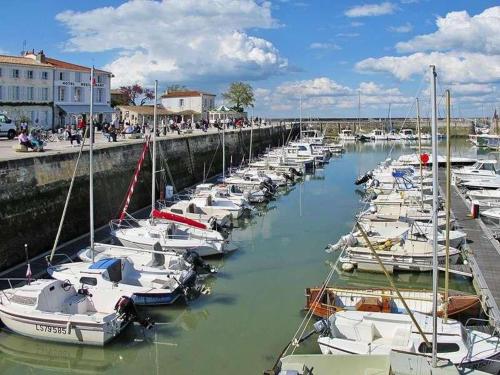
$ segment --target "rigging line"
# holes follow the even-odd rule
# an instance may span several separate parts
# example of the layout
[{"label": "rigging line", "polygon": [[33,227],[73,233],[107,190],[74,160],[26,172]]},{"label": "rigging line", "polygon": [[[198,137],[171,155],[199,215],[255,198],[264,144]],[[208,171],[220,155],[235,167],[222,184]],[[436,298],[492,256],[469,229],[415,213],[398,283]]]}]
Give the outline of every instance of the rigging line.
[{"label": "rigging line", "polygon": [[[294,347],[291,354],[293,355],[298,345],[294,344],[302,337],[313,316],[313,306],[320,301],[325,291],[327,286],[337,270],[338,263],[339,263],[348,246],[350,245],[346,242],[336,261],[331,267],[331,269],[328,274],[322,285],[322,292],[318,293],[318,294],[313,303],[309,309],[306,313],[306,315],[300,324],[297,330],[285,351],[283,352],[282,357],[287,353],[290,346]],[[365,212],[370,203],[366,200],[360,209],[360,213]],[[356,215],[355,222],[349,234],[353,234],[356,229],[357,224],[359,215]]]},{"label": "rigging line", "polygon": [[204,176],[204,180],[210,175],[210,171],[214,161],[217,154],[218,150],[220,147],[222,143],[220,131],[216,134],[218,134],[218,137],[219,141],[217,145],[216,149],[212,157],[212,159],[209,166],[208,170],[206,171],[206,175]]},{"label": "rigging line", "polygon": [[51,262],[57,247],[64,222],[70,198],[74,184],[75,179],[81,157],[87,136],[87,132],[90,127],[86,127],[85,130],[80,148],[78,155],[73,172],[72,178],[70,184],[66,198],[66,199],[57,233],[54,242],[49,261]]}]

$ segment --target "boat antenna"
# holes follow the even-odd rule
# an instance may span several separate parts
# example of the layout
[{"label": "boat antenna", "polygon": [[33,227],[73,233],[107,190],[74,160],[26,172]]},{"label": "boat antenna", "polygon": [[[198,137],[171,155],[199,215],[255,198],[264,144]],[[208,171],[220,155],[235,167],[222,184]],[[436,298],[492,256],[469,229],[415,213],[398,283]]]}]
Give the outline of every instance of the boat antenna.
[{"label": "boat antenna", "polygon": [[152,198],[151,203],[151,222],[154,226],[154,215],[153,213],[155,209],[156,199],[155,200],[156,190],[156,142],[157,120],[157,96],[158,82],[156,79],[154,82],[154,97],[153,120],[153,132],[152,139],[153,137],[152,148],[153,146],[152,153],[152,174],[151,178],[152,182],[151,187],[151,194]]},{"label": "boat antenna", "polygon": [[361,132],[361,119],[360,115],[361,105],[361,92],[362,91],[358,90],[358,132]]},{"label": "boat antenna", "polygon": [[302,95],[300,95],[299,100],[299,120],[300,136],[300,140],[302,140]]},{"label": "boat antenna", "polygon": [[27,284],[30,285],[32,276],[32,273],[30,264],[29,259],[28,244],[25,243],[24,246],[25,253],[27,266],[26,274]]},{"label": "boat antenna", "polygon": [[92,255],[92,262],[93,264],[95,259],[94,242],[94,212],[93,177],[93,148],[94,140],[93,117],[93,92],[95,84],[94,79],[94,66],[92,66],[91,71],[90,78],[91,86],[90,95],[89,124],[90,128],[89,159],[89,190],[90,212],[90,247]]},{"label": "boat antenna", "polygon": [[446,90],[446,143],[447,153],[446,176],[446,247],[445,270],[445,278],[444,301],[444,321],[446,324],[448,317],[448,293],[449,285],[449,260],[450,238],[450,223],[451,215],[450,211],[451,199],[451,144],[450,140],[451,136],[451,99],[450,90]]},{"label": "boat antenna", "polygon": [[438,232],[437,228],[438,222],[438,209],[439,205],[438,196],[438,156],[437,133],[437,114],[436,91],[436,70],[434,65],[430,65],[431,81],[431,116],[432,150],[432,173],[433,205],[432,209],[433,237],[432,241],[433,251],[433,272],[432,276],[433,282],[433,308],[432,315],[433,319],[432,332],[432,366],[433,368],[437,367],[437,312],[438,272],[438,259],[437,255],[438,247]]},{"label": "boat antenna", "polygon": [[226,122],[227,116],[222,123],[222,129],[223,127],[222,134],[222,181],[224,184],[225,180],[225,130],[227,122],[227,120]]}]

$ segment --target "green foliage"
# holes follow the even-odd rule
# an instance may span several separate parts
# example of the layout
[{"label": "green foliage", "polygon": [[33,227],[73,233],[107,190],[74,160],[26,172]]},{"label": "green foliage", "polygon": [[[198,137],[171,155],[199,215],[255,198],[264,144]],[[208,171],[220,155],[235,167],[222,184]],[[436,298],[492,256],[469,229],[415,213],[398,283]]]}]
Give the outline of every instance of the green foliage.
[{"label": "green foliage", "polygon": [[243,82],[233,82],[229,87],[228,91],[223,94],[224,99],[229,101],[233,105],[232,109],[239,112],[243,112],[246,107],[253,106],[254,102],[254,95],[252,86]]}]

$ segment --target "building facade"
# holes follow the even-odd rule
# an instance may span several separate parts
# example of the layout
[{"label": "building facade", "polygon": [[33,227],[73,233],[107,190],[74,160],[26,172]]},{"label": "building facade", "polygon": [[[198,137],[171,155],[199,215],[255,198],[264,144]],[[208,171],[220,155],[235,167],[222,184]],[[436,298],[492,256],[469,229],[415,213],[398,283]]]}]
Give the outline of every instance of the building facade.
[{"label": "building facade", "polygon": [[173,112],[178,113],[192,111],[196,113],[195,118],[200,119],[208,120],[209,116],[208,112],[215,107],[215,99],[216,95],[199,91],[191,90],[181,91],[168,92],[162,95],[161,102],[164,108]]},{"label": "building facade", "polygon": [[[71,124],[76,124],[78,117],[86,117],[89,115],[91,90],[91,69],[87,67],[82,66],[50,58],[46,58],[47,62],[54,67],[54,107],[55,127],[59,127]],[[94,119],[96,123],[112,122],[114,111],[111,107],[111,90],[110,88],[112,75],[110,72],[94,69],[93,107]]]},{"label": "building facade", "polygon": [[5,114],[18,125],[22,122],[26,122],[38,126],[45,128],[51,128],[53,121],[53,75],[54,71],[53,67],[38,56],[34,58],[27,58],[20,56],[10,56],[0,55],[0,112]]},{"label": "building facade", "polygon": [[[90,68],[47,57],[42,51],[36,53],[32,50],[24,53],[20,56],[12,56],[0,55],[0,113],[4,113],[18,125],[22,122],[26,122],[31,126],[39,126],[45,128],[55,128],[76,123],[78,117],[87,118],[89,114],[91,85],[90,78]],[[110,105],[111,100],[110,93],[111,79],[113,75],[109,72],[94,69],[95,81],[93,90],[94,114],[94,119],[97,123],[111,122],[114,112]]]}]

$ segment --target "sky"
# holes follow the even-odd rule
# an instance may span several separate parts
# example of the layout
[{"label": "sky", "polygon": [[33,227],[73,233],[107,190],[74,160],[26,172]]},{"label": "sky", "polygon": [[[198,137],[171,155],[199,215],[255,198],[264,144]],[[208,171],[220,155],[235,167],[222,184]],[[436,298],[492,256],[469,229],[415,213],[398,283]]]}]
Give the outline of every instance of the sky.
[{"label": "sky", "polygon": [[451,89],[453,115],[463,117],[492,116],[495,108],[499,108],[500,76],[500,7],[498,1],[464,0],[443,1],[413,0],[376,1],[304,0],[133,0],[129,1],[107,0],[24,0],[22,9],[15,1],[1,0],[3,15],[0,42],[0,53],[18,55],[25,45],[27,49],[43,50],[49,56],[88,66],[93,64],[114,74],[112,87],[138,83],[150,87],[157,78],[161,89],[177,84],[217,94],[219,103],[230,82],[245,81],[255,89],[255,107],[248,112],[267,117],[298,117],[301,107],[303,117],[357,117],[359,112],[362,117],[405,117],[415,115],[415,98],[420,97],[422,116],[429,116],[430,101],[429,88],[430,64],[435,64],[438,76],[439,112],[443,114],[443,94],[445,89]]}]

